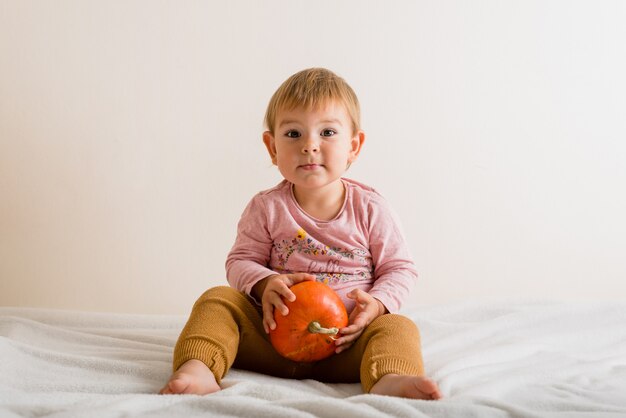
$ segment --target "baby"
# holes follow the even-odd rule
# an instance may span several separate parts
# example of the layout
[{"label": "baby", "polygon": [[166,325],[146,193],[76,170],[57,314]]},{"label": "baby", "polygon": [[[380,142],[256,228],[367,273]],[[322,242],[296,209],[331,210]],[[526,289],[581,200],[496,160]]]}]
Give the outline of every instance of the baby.
[{"label": "baby", "polygon": [[[417,275],[399,226],[385,200],[373,188],[342,177],[360,153],[366,137],[360,126],[359,102],[352,88],[340,77],[327,69],[311,68],[294,74],[281,85],[271,98],[265,117],[267,129],[262,138],[272,161],[285,179],[279,184],[254,196],[241,216],[236,240],[225,262],[229,285],[209,289],[196,302],[175,347],[173,373],[161,394],[206,394],[219,391],[221,381],[231,367],[287,378],[314,379],[325,382],[360,382],[364,392],[418,399],[441,399],[441,394],[436,383],[424,376],[419,332],[413,321],[396,313],[407,298]],[[268,333],[275,328],[274,311],[290,315],[284,300],[296,300],[290,286],[306,280],[316,280],[327,284],[339,294],[349,313],[349,325],[340,330],[334,356],[312,363],[298,363],[280,356],[270,344]]]}]

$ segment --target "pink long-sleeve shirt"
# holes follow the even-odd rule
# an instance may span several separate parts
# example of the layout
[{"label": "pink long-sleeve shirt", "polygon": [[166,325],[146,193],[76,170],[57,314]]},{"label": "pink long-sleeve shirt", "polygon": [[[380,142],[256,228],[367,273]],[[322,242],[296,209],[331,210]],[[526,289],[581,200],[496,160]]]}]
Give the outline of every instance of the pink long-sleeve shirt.
[{"label": "pink long-sleeve shirt", "polygon": [[231,286],[250,295],[254,285],[269,275],[304,272],[316,275],[318,281],[327,283],[339,294],[349,313],[356,303],[345,295],[354,289],[360,288],[382,302],[389,312],[397,312],[407,297],[417,278],[417,273],[398,223],[383,197],[372,188],[349,179],[342,179],[346,189],[344,205],[333,220],[323,221],[312,217],[302,210],[294,197],[292,184],[285,180],[273,188],[259,193],[253,197],[244,211],[239,222],[236,240],[227,258],[226,265],[227,278]]}]

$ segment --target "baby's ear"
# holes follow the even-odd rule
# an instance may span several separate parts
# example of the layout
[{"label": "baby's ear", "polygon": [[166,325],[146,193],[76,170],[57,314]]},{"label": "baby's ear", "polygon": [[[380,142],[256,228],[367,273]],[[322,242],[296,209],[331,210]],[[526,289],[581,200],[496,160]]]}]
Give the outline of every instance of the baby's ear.
[{"label": "baby's ear", "polygon": [[357,158],[360,152],[365,141],[365,133],[359,130],[354,136],[351,140],[351,148],[349,157],[348,161],[350,163],[354,162]]},{"label": "baby's ear", "polygon": [[270,131],[265,131],[263,134],[263,141],[267,149],[272,161],[272,164],[276,165],[276,149],[275,145],[274,136]]}]

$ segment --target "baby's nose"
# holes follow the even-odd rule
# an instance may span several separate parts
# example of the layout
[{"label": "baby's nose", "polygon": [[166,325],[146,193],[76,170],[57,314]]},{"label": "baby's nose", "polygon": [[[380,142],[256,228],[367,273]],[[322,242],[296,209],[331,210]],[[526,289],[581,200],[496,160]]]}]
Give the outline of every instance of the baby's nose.
[{"label": "baby's nose", "polygon": [[311,153],[318,152],[319,150],[319,142],[313,139],[308,139],[304,144],[302,151],[305,153]]}]

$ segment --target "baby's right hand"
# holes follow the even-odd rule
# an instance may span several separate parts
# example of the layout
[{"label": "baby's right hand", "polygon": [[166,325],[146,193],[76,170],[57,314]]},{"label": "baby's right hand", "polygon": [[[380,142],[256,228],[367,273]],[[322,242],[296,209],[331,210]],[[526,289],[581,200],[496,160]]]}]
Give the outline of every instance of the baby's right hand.
[{"label": "baby's right hand", "polygon": [[315,275],[304,273],[294,273],[292,274],[282,274],[269,276],[262,280],[266,283],[258,283],[264,286],[261,300],[263,313],[263,325],[266,333],[270,333],[270,330],[274,330],[276,326],[274,319],[274,308],[278,309],[284,317],[290,312],[282,298],[288,301],[293,302],[296,298],[289,288],[295,284],[300,282],[313,280],[317,279]]}]

